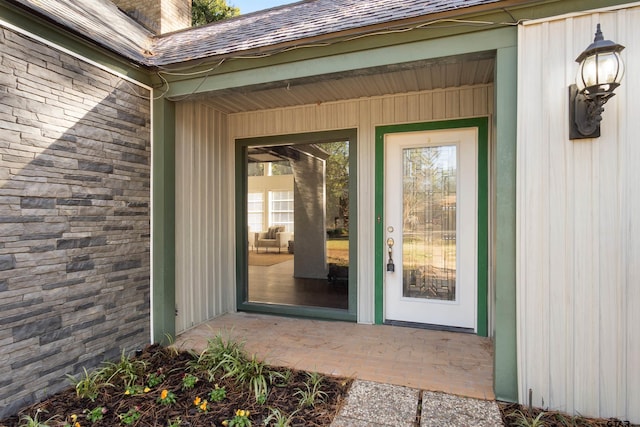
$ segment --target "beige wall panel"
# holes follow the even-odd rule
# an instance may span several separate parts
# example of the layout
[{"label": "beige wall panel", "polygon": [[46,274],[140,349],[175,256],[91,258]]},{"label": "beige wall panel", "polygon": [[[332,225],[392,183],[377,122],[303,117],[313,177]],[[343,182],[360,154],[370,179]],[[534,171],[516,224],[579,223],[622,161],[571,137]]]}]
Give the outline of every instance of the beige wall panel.
[{"label": "beige wall panel", "polygon": [[233,188],[224,172],[230,165],[224,163],[229,157],[229,149],[226,145],[226,116],[201,104],[185,102],[177,104],[176,111],[176,301],[178,312],[176,320],[177,333],[233,309],[233,289],[225,285],[233,282],[234,235],[230,224],[234,224],[234,215],[228,201]]},{"label": "beige wall panel", "polygon": [[[634,7],[527,24],[520,28],[518,115],[518,248],[517,261],[518,327],[518,356],[520,399],[525,404],[531,388],[535,405],[586,415],[607,417],[616,416],[640,423],[640,370],[639,366],[640,326],[636,307],[640,304],[639,275],[635,260],[639,254],[640,226],[637,213],[640,208],[637,185],[640,180],[640,149],[632,137],[640,132],[640,122],[627,119],[639,116],[638,106],[629,100],[639,97],[640,89],[637,75],[640,53],[636,40],[640,40],[640,7]],[[628,72],[612,100],[605,106],[601,138],[571,141],[568,137],[568,85],[573,82],[577,66],[573,59],[592,41],[597,23],[601,23],[605,37],[627,46],[623,53]]]},{"label": "beige wall panel", "polygon": [[358,127],[358,227],[358,321],[362,323],[374,323],[374,223],[375,139],[375,126],[382,125],[490,115],[493,95],[493,85],[485,85],[471,88],[453,89],[405,94],[272,110],[233,114],[229,115],[229,146],[233,147],[235,139],[242,138]]}]

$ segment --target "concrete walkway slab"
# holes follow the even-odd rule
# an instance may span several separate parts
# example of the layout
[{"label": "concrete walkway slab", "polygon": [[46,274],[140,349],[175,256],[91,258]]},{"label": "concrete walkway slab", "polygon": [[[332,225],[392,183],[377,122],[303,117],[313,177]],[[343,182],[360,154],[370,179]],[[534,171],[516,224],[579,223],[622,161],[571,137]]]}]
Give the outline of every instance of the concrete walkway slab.
[{"label": "concrete walkway slab", "polygon": [[332,427],[374,426],[414,427],[419,399],[419,391],[407,387],[357,380],[352,385],[348,393],[345,404],[332,424]]},{"label": "concrete walkway slab", "polygon": [[461,427],[465,426],[486,427],[503,426],[502,418],[498,407],[495,401],[476,399],[436,392],[424,391],[422,399],[421,422],[419,427]]},{"label": "concrete walkway slab", "polygon": [[503,426],[499,409],[495,401],[469,398],[438,392],[422,391],[406,387],[391,385],[359,380],[355,380],[339,413],[330,427],[489,427]]}]

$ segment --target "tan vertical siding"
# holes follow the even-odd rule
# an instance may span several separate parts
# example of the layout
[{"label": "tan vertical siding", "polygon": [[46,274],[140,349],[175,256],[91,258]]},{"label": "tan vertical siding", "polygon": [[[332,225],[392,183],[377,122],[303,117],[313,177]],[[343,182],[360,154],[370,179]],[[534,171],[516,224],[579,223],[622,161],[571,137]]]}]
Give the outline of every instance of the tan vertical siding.
[{"label": "tan vertical siding", "polygon": [[[640,264],[636,262],[640,253],[640,195],[637,190],[640,179],[640,145],[634,137],[640,130],[640,105],[632,101],[640,96],[640,45],[640,7],[633,7],[526,24],[520,28],[518,114],[518,248],[517,261],[518,327],[518,356],[520,400],[526,402],[531,388],[535,405],[593,416],[617,416],[640,423],[640,322],[637,308],[640,304]],[[605,37],[627,46],[623,54],[627,66],[627,73],[615,97],[606,105],[600,139],[568,140],[568,85],[573,82],[577,68],[574,58],[592,42],[597,22],[601,24]]]},{"label": "tan vertical siding", "polygon": [[228,164],[230,147],[226,146],[226,116],[202,104],[183,102],[177,105],[176,113],[176,301],[178,312],[176,319],[176,331],[180,332],[223,313],[233,310],[234,275],[233,260],[235,251],[233,225],[235,221],[233,208],[228,205],[233,198],[233,187],[228,177],[234,163]]}]

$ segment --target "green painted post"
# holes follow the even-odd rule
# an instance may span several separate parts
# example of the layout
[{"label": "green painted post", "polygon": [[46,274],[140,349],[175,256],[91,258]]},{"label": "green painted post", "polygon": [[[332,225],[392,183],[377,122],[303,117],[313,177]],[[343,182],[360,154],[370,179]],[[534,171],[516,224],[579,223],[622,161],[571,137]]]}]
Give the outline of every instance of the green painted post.
[{"label": "green painted post", "polygon": [[495,271],[495,339],[494,370],[494,389],[496,397],[501,400],[514,401],[518,400],[517,367],[516,310],[516,198],[517,86],[517,46],[497,49],[495,88],[496,104],[495,118],[496,140],[495,158],[496,170],[496,188]]},{"label": "green painted post", "polygon": [[152,337],[154,342],[166,344],[175,337],[175,178],[175,104],[164,99],[153,100],[153,108],[152,127],[153,131],[152,152],[152,276],[153,283],[152,292]]}]

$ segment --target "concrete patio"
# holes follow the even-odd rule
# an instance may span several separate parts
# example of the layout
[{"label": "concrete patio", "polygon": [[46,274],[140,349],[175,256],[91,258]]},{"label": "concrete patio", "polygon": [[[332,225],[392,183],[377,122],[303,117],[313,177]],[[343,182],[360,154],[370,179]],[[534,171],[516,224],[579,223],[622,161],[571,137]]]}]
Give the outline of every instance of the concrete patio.
[{"label": "concrete patio", "polygon": [[469,334],[380,325],[372,325],[291,318],[245,313],[236,313],[225,315],[186,331],[178,336],[175,343],[178,348],[201,350],[207,345],[207,341],[221,331],[244,343],[248,353],[255,354],[269,364],[347,377],[427,391],[436,391],[480,399],[493,400],[493,345],[490,339]]}]

